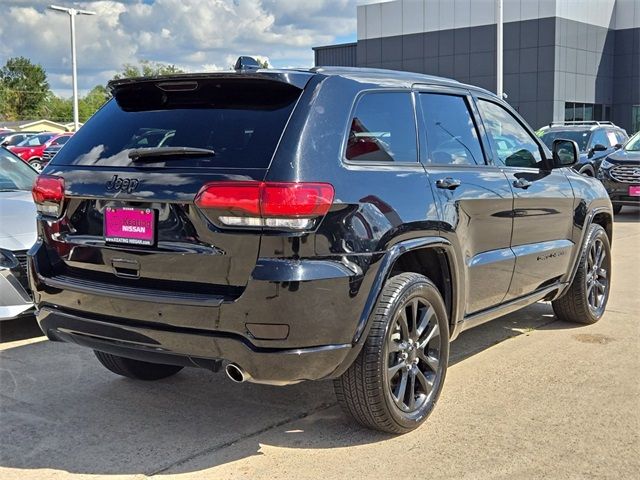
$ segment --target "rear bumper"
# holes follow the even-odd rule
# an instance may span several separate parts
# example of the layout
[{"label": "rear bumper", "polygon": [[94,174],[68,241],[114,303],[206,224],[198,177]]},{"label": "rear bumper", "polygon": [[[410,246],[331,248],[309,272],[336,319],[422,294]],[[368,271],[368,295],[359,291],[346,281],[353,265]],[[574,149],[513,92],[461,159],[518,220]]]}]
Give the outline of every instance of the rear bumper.
[{"label": "rear bumper", "polygon": [[38,310],[37,319],[42,330],[52,340],[73,342],[93,349],[152,362],[211,368],[218,359],[237,363],[258,383],[283,384],[330,378],[343,368],[359,347],[354,345],[354,337],[379,266],[379,261],[365,268],[328,260],[293,261],[261,259],[240,297],[234,300],[220,298],[215,301],[200,302],[198,298],[186,297],[176,302],[173,296],[165,298],[149,295],[142,290],[130,291],[84,281],[71,281],[62,275],[55,275],[46,244],[39,242],[29,251],[29,268],[31,285]]},{"label": "rear bumper", "polygon": [[165,325],[150,326],[120,319],[98,319],[45,307],[37,311],[37,320],[42,330],[51,340],[72,342],[82,346],[126,357],[150,362],[189,366],[206,367],[215,361],[224,359],[239,365],[250,374],[254,382],[280,385],[327,378],[346,359],[352,345],[343,344],[294,349],[273,349],[256,347],[242,337],[220,333],[197,331],[169,327]]}]

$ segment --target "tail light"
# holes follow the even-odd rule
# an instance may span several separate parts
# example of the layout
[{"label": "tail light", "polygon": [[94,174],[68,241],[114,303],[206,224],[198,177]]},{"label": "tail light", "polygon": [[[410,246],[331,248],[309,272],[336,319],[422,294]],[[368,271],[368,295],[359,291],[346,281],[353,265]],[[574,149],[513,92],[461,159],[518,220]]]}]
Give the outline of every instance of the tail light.
[{"label": "tail light", "polygon": [[202,209],[213,211],[218,222],[224,226],[239,228],[262,228],[297,231],[310,229],[316,226],[318,221],[327,213],[333,202],[334,190],[332,185],[325,183],[236,182],[213,182],[204,185],[195,198],[196,205]]},{"label": "tail light", "polygon": [[58,218],[62,212],[64,200],[64,179],[60,177],[48,175],[39,175],[35,181],[32,190],[32,195],[37,209],[41,214]]}]

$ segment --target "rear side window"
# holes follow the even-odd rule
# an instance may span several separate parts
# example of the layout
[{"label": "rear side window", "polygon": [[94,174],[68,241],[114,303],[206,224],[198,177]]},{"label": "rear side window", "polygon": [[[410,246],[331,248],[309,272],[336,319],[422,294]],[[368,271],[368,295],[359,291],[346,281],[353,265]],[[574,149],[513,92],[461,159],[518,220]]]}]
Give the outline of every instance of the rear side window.
[{"label": "rear side window", "polygon": [[461,96],[442,94],[423,93],[419,95],[425,123],[430,163],[439,164],[470,165],[477,165],[484,164],[484,158],[478,135],[477,129],[470,112],[466,99]]},{"label": "rear side window", "polygon": [[380,92],[365,94],[358,102],[352,120],[347,143],[346,156],[347,160],[359,162],[417,162],[417,148],[414,110],[410,92]]},{"label": "rear side window", "polygon": [[197,79],[171,85],[151,83],[135,84],[116,90],[115,97],[101,109],[72,137],[51,163],[55,165],[127,166],[132,164],[129,154],[132,149],[172,147],[186,147],[213,150],[216,154],[208,156],[168,156],[149,158],[142,162],[136,162],[136,166],[167,167],[193,167],[264,168],[268,166],[291,113],[302,90],[285,83],[260,79]]}]

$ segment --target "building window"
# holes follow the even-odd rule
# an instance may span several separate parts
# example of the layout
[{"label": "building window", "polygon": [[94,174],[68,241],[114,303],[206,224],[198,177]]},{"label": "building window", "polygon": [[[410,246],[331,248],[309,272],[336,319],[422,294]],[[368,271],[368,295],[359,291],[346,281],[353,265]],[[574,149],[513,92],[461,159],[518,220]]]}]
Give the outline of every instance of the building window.
[{"label": "building window", "polygon": [[565,121],[600,121],[609,120],[610,116],[610,106],[601,104],[589,104],[566,102],[565,105]]},{"label": "building window", "polygon": [[640,131],[640,105],[635,105],[633,106],[632,107],[632,120],[631,124],[632,128],[632,132],[635,132]]}]

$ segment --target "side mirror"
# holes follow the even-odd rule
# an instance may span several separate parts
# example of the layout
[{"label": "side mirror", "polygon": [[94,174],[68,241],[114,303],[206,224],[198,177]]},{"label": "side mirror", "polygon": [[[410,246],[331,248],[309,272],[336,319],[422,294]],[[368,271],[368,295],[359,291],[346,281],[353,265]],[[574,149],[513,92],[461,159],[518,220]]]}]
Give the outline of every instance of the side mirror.
[{"label": "side mirror", "polygon": [[0,145],[4,147],[8,146],[11,143],[7,140],[6,140],[4,141],[0,144]]},{"label": "side mirror", "polygon": [[619,143],[615,145],[614,144],[614,149],[617,150],[621,149],[623,146],[623,145]]},{"label": "side mirror", "polygon": [[602,144],[597,144],[592,147],[592,151],[595,152],[601,151],[605,151],[609,148]]},{"label": "side mirror", "polygon": [[552,162],[552,168],[560,168],[570,166],[577,163],[579,149],[577,143],[571,140],[561,139],[557,139],[553,141],[552,153],[553,151]]}]

